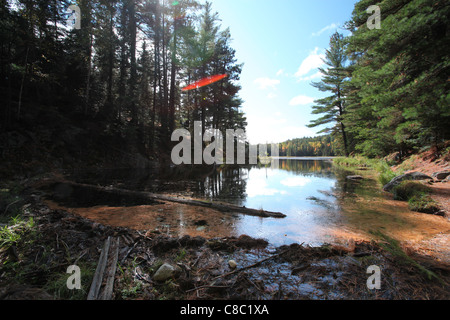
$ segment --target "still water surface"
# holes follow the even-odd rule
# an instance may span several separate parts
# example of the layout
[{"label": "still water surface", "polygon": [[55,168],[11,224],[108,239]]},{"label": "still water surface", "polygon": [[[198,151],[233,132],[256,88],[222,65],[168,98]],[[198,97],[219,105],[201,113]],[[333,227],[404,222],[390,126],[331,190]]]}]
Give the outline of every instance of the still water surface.
[{"label": "still water surface", "polygon": [[286,218],[281,219],[256,217],[237,214],[214,214],[204,209],[194,207],[174,205],[156,206],[142,206],[122,208],[96,207],[75,210],[82,215],[105,223],[147,230],[157,229],[180,236],[186,234],[194,236],[216,237],[248,235],[252,237],[263,238],[275,245],[302,243],[313,245],[341,242],[351,239],[370,239],[373,231],[382,231],[402,240],[420,240],[439,232],[448,231],[448,222],[433,216],[409,212],[406,203],[392,200],[389,195],[382,192],[380,187],[370,171],[356,172],[366,177],[361,181],[352,181],[345,177],[354,173],[334,168],[330,159],[322,158],[290,158],[280,160],[279,168],[275,169],[262,167],[228,168],[213,171],[208,173],[188,172],[181,172],[177,169],[164,172],[119,170],[90,173],[86,172],[78,172],[72,177],[80,182],[97,183],[119,187],[230,203],[245,207],[285,213]]}]

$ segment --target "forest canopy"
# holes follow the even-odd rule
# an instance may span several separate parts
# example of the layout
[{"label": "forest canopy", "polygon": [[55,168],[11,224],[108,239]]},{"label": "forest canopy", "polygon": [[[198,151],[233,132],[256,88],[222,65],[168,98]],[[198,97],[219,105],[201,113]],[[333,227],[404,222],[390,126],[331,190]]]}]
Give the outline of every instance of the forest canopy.
[{"label": "forest canopy", "polygon": [[[194,122],[201,122],[203,129],[214,127],[223,132],[227,129],[246,129],[247,120],[242,110],[240,75],[244,65],[236,60],[236,53],[232,46],[230,29],[221,27],[218,13],[213,12],[211,4],[190,0],[179,1],[135,0],[58,1],[50,0],[1,0],[0,5],[0,91],[2,98],[0,109],[0,133],[22,130],[21,136],[31,138],[36,145],[47,143],[52,151],[69,152],[71,157],[79,157],[84,150],[119,149],[124,152],[138,153],[148,158],[170,153],[171,133],[178,128],[184,128],[193,133]],[[362,0],[356,3],[351,18],[344,27],[351,33],[346,37],[337,32],[331,38],[324,62],[321,81],[311,84],[327,96],[314,102],[313,114],[319,116],[310,123],[310,127],[326,127],[319,131],[328,135],[311,138],[296,139],[281,143],[280,155],[347,155],[358,153],[370,157],[382,157],[397,151],[403,156],[429,145],[439,146],[443,141],[450,139],[449,39],[450,3],[444,0]],[[374,4],[380,8],[380,28],[371,28],[367,23],[373,13],[366,10]],[[72,3],[80,9],[80,28],[66,27],[74,13],[67,10]],[[6,151],[10,137],[0,144]],[[195,84],[206,82],[210,85],[199,87]],[[185,90],[191,85],[196,90]]]},{"label": "forest canopy", "polygon": [[[202,122],[202,128],[214,127],[220,130],[246,127],[246,120],[241,108],[242,102],[238,94],[241,88],[238,83],[242,67],[236,60],[229,29],[220,27],[218,14],[212,11],[211,3],[202,4],[194,0],[175,1],[137,0],[58,1],[50,0],[2,0],[0,4],[0,44],[1,48],[0,87],[2,98],[0,128],[1,132],[23,128],[28,132],[44,126],[50,136],[56,136],[53,145],[63,131],[71,132],[72,139],[80,130],[93,145],[116,147],[127,152],[136,152],[148,157],[166,153],[170,148],[172,131],[181,127],[192,130],[195,121]],[[214,75],[226,75],[221,80],[196,90],[181,90],[186,86]],[[78,18],[81,28],[69,28],[66,22]],[[72,10],[67,10],[73,3],[78,7],[81,17],[74,17]],[[90,148],[86,143],[79,148]]]},{"label": "forest canopy", "polygon": [[[371,157],[383,157],[390,153],[397,152],[404,156],[425,146],[435,146],[438,150],[443,141],[450,139],[450,83],[449,79],[450,55],[450,2],[443,0],[360,0],[355,6],[351,19],[345,26],[352,34],[345,38],[337,32],[331,38],[324,62],[327,68],[321,69],[323,76],[321,82],[311,84],[321,91],[328,92],[329,96],[316,102],[312,113],[322,115],[309,126],[328,125],[322,132],[330,132],[341,145],[340,154],[358,153]],[[373,28],[368,22],[373,14],[368,8],[373,5],[379,6],[380,12],[380,28]]]}]

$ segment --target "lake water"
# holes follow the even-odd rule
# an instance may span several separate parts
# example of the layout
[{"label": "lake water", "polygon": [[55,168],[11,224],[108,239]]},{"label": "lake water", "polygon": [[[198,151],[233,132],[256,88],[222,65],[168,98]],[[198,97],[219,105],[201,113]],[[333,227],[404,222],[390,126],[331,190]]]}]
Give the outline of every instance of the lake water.
[{"label": "lake water", "polygon": [[194,196],[201,196],[218,201],[223,201],[246,207],[284,213],[287,217],[282,219],[241,216],[235,226],[237,233],[259,238],[264,238],[277,245],[298,242],[316,243],[326,240],[327,234],[318,235],[323,232],[323,227],[332,223],[339,209],[339,205],[336,198],[333,194],[337,187],[337,180],[336,175],[333,171],[331,162],[327,160],[280,159],[280,164],[278,169],[252,167],[220,172],[205,179],[204,186],[194,193]]},{"label": "lake water", "polygon": [[281,219],[265,218],[235,214],[212,213],[202,208],[169,204],[162,206],[141,206],[121,208],[100,207],[77,209],[76,212],[84,216],[104,223],[146,230],[158,230],[180,236],[187,234],[193,236],[216,237],[248,235],[257,238],[264,238],[275,246],[294,243],[303,243],[315,246],[325,243],[341,243],[351,239],[370,239],[372,231],[382,231],[403,240],[421,240],[439,232],[448,231],[448,222],[441,221],[438,217],[410,212],[405,202],[393,201],[390,196],[383,192],[370,171],[358,171],[365,179],[361,181],[352,181],[345,177],[356,173],[334,168],[330,159],[322,158],[281,158],[277,169],[259,167],[223,168],[209,172],[180,170],[176,167],[163,172],[135,170],[122,170],[87,172],[81,171],[74,174],[73,178],[77,181],[166,194],[204,199],[209,201],[224,202],[251,208],[284,213],[286,217]]}]

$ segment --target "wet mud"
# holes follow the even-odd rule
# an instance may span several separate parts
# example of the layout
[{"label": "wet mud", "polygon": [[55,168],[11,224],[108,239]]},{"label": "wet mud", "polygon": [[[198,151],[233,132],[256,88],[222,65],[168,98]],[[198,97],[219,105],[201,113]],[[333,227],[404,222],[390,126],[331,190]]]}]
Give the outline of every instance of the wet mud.
[{"label": "wet mud", "polygon": [[[15,248],[18,260],[14,275],[2,264],[10,257],[10,252],[0,252],[0,261],[3,266],[0,275],[1,290],[0,295],[1,299],[31,299],[45,298],[61,298],[55,290],[49,290],[48,284],[56,275],[65,273],[70,264],[80,264],[96,266],[104,240],[108,237],[120,238],[118,271],[115,276],[113,299],[197,300],[210,299],[282,300],[323,299],[449,299],[448,282],[450,278],[448,266],[423,257],[420,263],[439,278],[430,279],[415,265],[405,262],[375,241],[360,241],[315,247],[299,244],[275,247],[262,239],[255,239],[248,236],[207,238],[193,235],[171,236],[157,230],[145,232],[128,228],[109,226],[65,210],[50,208],[35,195],[26,210],[26,215],[33,218],[39,235],[31,246],[18,242]],[[367,267],[377,264],[382,269],[381,290],[370,290],[367,286]],[[158,282],[153,279],[156,271],[164,262],[177,267],[178,272],[164,282]],[[13,283],[12,279],[21,268],[21,284]],[[205,224],[200,218],[193,223],[200,227]],[[232,259],[238,264],[234,270],[229,263]],[[90,279],[85,279],[84,285],[89,286]]]}]

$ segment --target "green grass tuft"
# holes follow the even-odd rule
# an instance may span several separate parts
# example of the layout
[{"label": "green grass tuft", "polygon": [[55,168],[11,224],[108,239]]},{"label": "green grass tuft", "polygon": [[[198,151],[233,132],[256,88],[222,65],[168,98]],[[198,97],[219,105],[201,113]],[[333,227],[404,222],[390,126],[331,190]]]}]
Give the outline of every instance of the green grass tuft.
[{"label": "green grass tuft", "polygon": [[415,196],[419,196],[424,194],[428,194],[431,192],[431,188],[419,182],[413,181],[402,181],[401,183],[393,188],[394,199],[397,200],[403,201],[407,201],[410,199]]},{"label": "green grass tuft", "polygon": [[441,211],[437,203],[427,194],[418,194],[420,195],[415,195],[411,197],[408,201],[408,203],[410,210],[423,213],[434,214],[435,214]]},{"label": "green grass tuft", "polygon": [[386,235],[379,231],[372,231],[371,233],[375,236],[380,238],[384,241],[379,243],[381,247],[393,255],[399,263],[406,265],[411,265],[418,269],[422,273],[424,274],[429,281],[435,279],[444,284],[446,283],[434,272],[427,269],[412,258],[406,254],[406,253],[401,247],[399,241]]},{"label": "green grass tuft", "polygon": [[378,179],[381,184],[384,185],[391,181],[391,180],[398,175],[394,172],[386,161],[382,159],[370,159],[365,157],[359,156],[355,156],[351,157],[340,157],[333,159],[333,164],[337,166],[355,168],[370,168],[378,173]]}]

